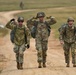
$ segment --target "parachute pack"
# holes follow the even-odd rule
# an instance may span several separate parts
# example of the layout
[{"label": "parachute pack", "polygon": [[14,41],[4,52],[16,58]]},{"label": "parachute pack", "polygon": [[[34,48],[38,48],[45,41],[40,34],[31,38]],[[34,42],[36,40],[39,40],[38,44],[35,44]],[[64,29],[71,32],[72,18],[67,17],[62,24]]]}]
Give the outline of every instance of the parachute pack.
[{"label": "parachute pack", "polygon": [[[38,22],[35,24],[36,25],[32,27],[31,31],[31,35],[34,39],[36,36],[36,34]],[[48,32],[48,36],[50,36],[51,28],[47,23],[46,21],[45,24],[47,26]]]}]

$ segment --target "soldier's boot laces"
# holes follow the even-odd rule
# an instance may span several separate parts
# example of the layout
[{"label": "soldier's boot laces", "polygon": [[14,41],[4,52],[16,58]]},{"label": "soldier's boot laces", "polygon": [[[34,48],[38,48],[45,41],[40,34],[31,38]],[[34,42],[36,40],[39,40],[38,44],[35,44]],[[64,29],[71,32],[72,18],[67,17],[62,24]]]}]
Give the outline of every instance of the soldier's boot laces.
[{"label": "soldier's boot laces", "polygon": [[19,62],[17,62],[17,69],[21,68],[19,66]]},{"label": "soldier's boot laces", "polygon": [[41,63],[40,61],[39,64],[38,68],[42,68]]},{"label": "soldier's boot laces", "polygon": [[18,68],[22,70],[23,68],[23,63],[21,63],[19,64],[20,68]]},{"label": "soldier's boot laces", "polygon": [[66,67],[70,67],[69,63],[67,63]]},{"label": "soldier's boot laces", "polygon": [[73,67],[76,67],[76,64],[73,64]]},{"label": "soldier's boot laces", "polygon": [[46,66],[46,64],[44,62],[43,65],[44,69]]}]

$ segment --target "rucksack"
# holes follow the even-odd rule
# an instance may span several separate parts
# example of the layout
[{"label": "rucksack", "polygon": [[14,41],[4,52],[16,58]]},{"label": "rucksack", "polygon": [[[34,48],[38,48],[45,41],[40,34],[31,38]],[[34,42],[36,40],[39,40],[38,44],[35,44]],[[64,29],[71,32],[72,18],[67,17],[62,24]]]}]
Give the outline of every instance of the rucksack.
[{"label": "rucksack", "polygon": [[[32,27],[31,32],[31,36],[34,38],[36,38],[36,34],[38,22],[36,22],[36,24]],[[48,32],[48,36],[50,36],[51,28],[45,20],[45,25],[47,26]]]},{"label": "rucksack", "polygon": [[[15,31],[16,33],[17,26],[15,27],[14,28],[10,33],[10,39],[12,43],[14,43]],[[25,28],[24,27],[25,39],[25,44],[27,44],[27,36],[25,32]]]}]

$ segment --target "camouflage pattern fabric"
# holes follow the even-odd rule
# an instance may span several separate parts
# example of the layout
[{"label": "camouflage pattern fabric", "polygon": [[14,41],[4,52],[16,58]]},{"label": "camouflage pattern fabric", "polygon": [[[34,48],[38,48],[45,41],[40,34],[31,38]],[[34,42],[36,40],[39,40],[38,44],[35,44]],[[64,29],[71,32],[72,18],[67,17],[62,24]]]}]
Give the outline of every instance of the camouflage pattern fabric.
[{"label": "camouflage pattern fabric", "polygon": [[76,64],[76,60],[74,59],[76,59],[75,52],[75,48],[76,34],[76,29],[75,25],[72,25],[72,27],[69,27],[67,23],[66,25],[65,25],[61,28],[59,32],[60,32],[60,34],[59,39],[64,41],[63,49],[64,49],[65,62],[68,63],[70,62],[70,51],[71,49],[72,59],[72,63],[75,64]]},{"label": "camouflage pattern fabric", "polygon": [[26,45],[25,42],[25,36],[24,27],[26,32],[27,38],[27,44],[30,44],[30,34],[29,30],[24,26],[26,25],[22,25],[22,27],[19,27],[19,25],[14,25],[13,23],[9,22],[6,24],[6,27],[12,30],[15,29],[13,28],[17,26],[16,33],[15,31],[14,44],[14,51],[16,54],[16,61],[19,63],[23,63],[23,55],[25,54],[23,54],[26,48],[25,45]]},{"label": "camouflage pattern fabric", "polygon": [[[47,26],[45,25],[45,21],[41,22],[37,20],[30,19],[27,21],[27,27],[31,30],[30,25],[31,25],[31,28],[33,25],[37,25],[37,30],[36,30],[36,38],[35,38],[36,45],[35,45],[36,46],[36,49],[38,53],[37,53],[37,56],[38,56],[38,62],[46,62],[46,50],[48,49],[47,44],[48,44],[48,29],[47,29]],[[55,19],[51,19],[51,20],[46,21],[49,26],[52,25],[56,23],[56,20]],[[37,24],[38,24],[38,25]]]},{"label": "camouflage pattern fabric", "polygon": [[19,46],[15,44],[14,49],[15,54],[16,52],[16,62],[23,63],[23,60],[24,58],[23,59],[25,48],[26,50],[25,45],[26,44],[24,44],[20,46]]},{"label": "camouflage pattern fabric", "polygon": [[65,58],[65,62],[68,63],[70,63],[70,51],[71,49],[72,59],[72,63],[75,64],[76,64],[75,59],[75,43],[70,43],[64,42],[64,46],[63,46]]}]

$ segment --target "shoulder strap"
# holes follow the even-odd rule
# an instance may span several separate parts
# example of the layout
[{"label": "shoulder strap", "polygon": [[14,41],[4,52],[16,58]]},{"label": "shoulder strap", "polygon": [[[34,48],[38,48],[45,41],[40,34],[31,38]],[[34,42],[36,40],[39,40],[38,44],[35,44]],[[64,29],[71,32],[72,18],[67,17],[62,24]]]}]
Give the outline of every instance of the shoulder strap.
[{"label": "shoulder strap", "polygon": [[34,25],[37,29],[38,21],[35,21],[34,24]]},{"label": "shoulder strap", "polygon": [[24,32],[25,36],[24,34],[25,38],[25,44],[27,44],[27,37],[26,32],[26,28],[24,26]]}]

